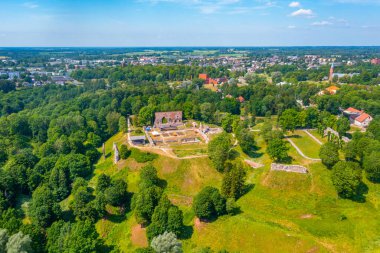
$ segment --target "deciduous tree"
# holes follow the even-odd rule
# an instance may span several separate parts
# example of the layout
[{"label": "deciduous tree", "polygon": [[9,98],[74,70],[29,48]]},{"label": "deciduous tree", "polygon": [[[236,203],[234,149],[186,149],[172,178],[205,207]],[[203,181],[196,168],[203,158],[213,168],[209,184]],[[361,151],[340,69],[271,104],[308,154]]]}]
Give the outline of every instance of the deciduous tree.
[{"label": "deciduous tree", "polygon": [[321,158],[322,162],[326,167],[330,169],[331,168],[340,160],[339,157],[338,147],[335,143],[329,142],[322,145],[319,152],[319,157]]},{"label": "deciduous tree", "polygon": [[170,233],[166,232],[152,239],[151,246],[155,251],[157,253],[182,253],[182,245],[180,241],[179,241],[174,233]]},{"label": "deciduous tree", "polygon": [[352,162],[341,161],[335,164],[332,170],[331,178],[334,185],[339,195],[344,198],[352,198],[358,193],[358,189],[362,179],[362,175],[360,167],[358,163]]}]

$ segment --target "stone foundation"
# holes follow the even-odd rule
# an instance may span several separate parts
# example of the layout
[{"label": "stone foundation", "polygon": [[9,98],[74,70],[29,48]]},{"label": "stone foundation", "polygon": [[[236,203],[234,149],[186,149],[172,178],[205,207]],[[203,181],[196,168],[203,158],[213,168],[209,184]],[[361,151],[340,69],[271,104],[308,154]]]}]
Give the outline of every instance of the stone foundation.
[{"label": "stone foundation", "polygon": [[280,164],[272,163],[271,166],[271,170],[274,171],[281,171],[297,173],[306,174],[308,173],[308,169],[302,166],[298,165],[290,165]]}]

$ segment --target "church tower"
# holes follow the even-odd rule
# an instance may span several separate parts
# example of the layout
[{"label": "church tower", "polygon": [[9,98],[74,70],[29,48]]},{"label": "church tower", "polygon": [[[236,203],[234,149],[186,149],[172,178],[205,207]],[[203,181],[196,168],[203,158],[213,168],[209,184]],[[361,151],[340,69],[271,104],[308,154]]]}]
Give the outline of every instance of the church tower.
[{"label": "church tower", "polygon": [[331,83],[333,81],[334,71],[334,64],[333,62],[330,69],[329,80]]}]

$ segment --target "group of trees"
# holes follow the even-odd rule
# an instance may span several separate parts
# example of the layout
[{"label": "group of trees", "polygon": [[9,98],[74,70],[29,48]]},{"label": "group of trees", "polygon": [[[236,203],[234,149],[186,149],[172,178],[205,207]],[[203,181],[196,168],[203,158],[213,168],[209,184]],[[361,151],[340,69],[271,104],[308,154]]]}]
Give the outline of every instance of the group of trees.
[{"label": "group of trees", "polygon": [[[126,122],[125,117],[131,107],[126,107],[122,109],[116,99],[111,95],[111,91],[101,90],[96,94],[89,91],[101,87],[94,83],[94,86],[72,87],[58,87],[48,86],[31,90],[22,90],[2,95],[1,101],[14,100],[8,105],[12,107],[12,102],[23,101],[17,108],[2,107],[0,121],[1,129],[0,144],[0,163],[2,167],[0,171],[0,215],[4,217],[2,227],[7,229],[12,234],[22,232],[32,238],[31,246],[35,252],[49,251],[46,242],[50,240],[48,231],[51,226],[58,222],[63,224],[63,231],[76,226],[74,220],[87,222],[95,234],[94,238],[98,237],[94,228],[94,223],[106,214],[106,205],[113,205],[123,208],[128,201],[125,182],[121,180],[110,181],[109,185],[101,192],[96,192],[87,185],[87,181],[93,170],[93,165],[101,155],[96,148],[101,146],[102,142],[120,130],[126,132]],[[31,199],[28,210],[28,215],[32,223],[29,227],[20,222],[25,214],[15,210],[16,200],[20,194],[29,195]],[[60,202],[72,194],[72,200],[68,205],[69,211],[61,211]],[[87,232],[83,230],[83,240],[85,240]],[[100,246],[102,241],[97,241],[96,247]],[[67,252],[76,250],[68,248]],[[127,157],[129,152],[124,150]]]},{"label": "group of trees", "polygon": [[5,93],[9,93],[7,92],[14,91],[16,88],[16,86],[14,82],[9,80],[5,80],[0,78],[0,91],[1,91]]},{"label": "group of trees", "polygon": [[316,128],[320,131],[321,135],[327,127],[334,129],[339,133],[340,137],[344,136],[350,128],[350,124],[349,120],[345,117],[341,117],[337,119],[336,116],[326,111],[319,112],[316,108],[311,107],[304,110],[298,111],[294,109],[288,109],[283,112],[279,117],[278,122],[280,127],[285,131],[293,131],[299,128]]},{"label": "group of trees", "polygon": [[313,102],[317,104],[319,111],[327,111],[333,114],[340,114],[339,108],[345,108],[352,107],[360,109],[365,111],[371,115],[375,116],[380,114],[380,103],[379,99],[380,93],[380,88],[378,85],[374,86],[365,86],[365,87],[358,85],[344,85],[339,90],[336,95],[328,95],[318,96],[312,97]]},{"label": "group of trees", "polygon": [[[208,151],[209,149],[209,156],[214,167],[217,170],[223,174],[223,176],[221,192],[216,188],[209,186],[202,189],[194,198],[193,207],[195,213],[198,218],[202,220],[213,220],[222,215],[227,214],[234,214],[239,209],[234,202],[245,193],[246,187],[245,183],[246,175],[245,167],[238,161],[232,160],[234,159],[230,154],[232,146],[230,136],[226,133],[222,133],[209,142]],[[233,127],[239,142],[245,152],[249,152],[255,148],[253,136],[242,126],[247,123],[242,122],[238,122]]]},{"label": "group of trees", "polygon": [[19,232],[10,236],[7,230],[5,229],[0,229],[0,252],[17,253],[28,253],[33,251],[32,246],[32,240],[29,235],[25,235],[21,232]]},{"label": "group of trees", "polygon": [[380,143],[379,120],[373,120],[368,128],[366,133],[361,133],[357,132],[353,134],[352,140],[344,145],[341,150],[344,154],[345,160],[341,161],[339,153],[341,148],[336,143],[330,142],[323,145],[320,150],[320,157],[323,163],[327,168],[332,169],[332,181],[340,197],[356,199],[360,194],[363,185],[362,178],[363,170],[368,180],[376,183],[380,182]]},{"label": "group of trees", "polygon": [[139,191],[133,196],[132,207],[134,209],[137,222],[147,228],[147,236],[150,241],[155,237],[168,232],[174,233],[176,236],[180,237],[183,233],[184,226],[183,223],[183,215],[181,210],[176,206],[171,203],[167,196],[163,191],[166,182],[158,178],[156,168],[150,165],[143,167],[140,174]]},{"label": "group of trees", "polygon": [[279,129],[275,129],[271,120],[265,120],[261,129],[261,134],[264,140],[267,144],[267,149],[266,151],[271,158],[272,159],[278,162],[288,162],[290,158],[288,154],[289,147],[288,147],[286,142],[283,140],[284,136],[284,131],[283,131]]}]

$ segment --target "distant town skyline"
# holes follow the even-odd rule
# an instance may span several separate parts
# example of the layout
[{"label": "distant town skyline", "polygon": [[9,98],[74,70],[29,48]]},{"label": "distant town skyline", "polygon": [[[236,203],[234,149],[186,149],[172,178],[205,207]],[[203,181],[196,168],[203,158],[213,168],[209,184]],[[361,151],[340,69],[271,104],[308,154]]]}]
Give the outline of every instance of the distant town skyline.
[{"label": "distant town skyline", "polygon": [[0,4],[0,47],[20,46],[63,47],[75,46],[110,47],[157,47],[180,46],[306,46],[380,46],[380,25],[377,20],[380,9],[380,0],[324,0],[314,1],[310,0],[300,1],[244,0],[89,0],[38,0],[34,1],[2,0]]}]

